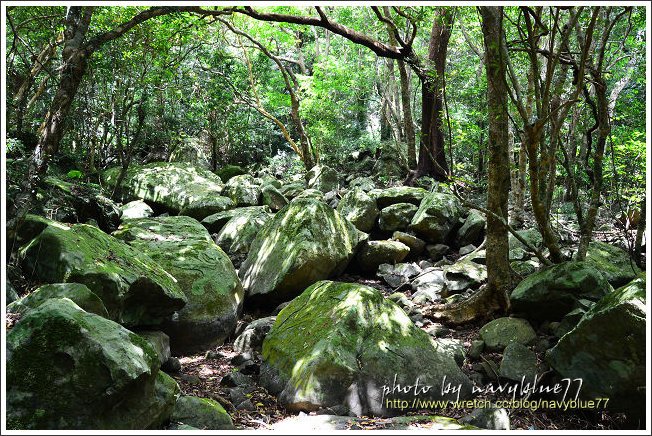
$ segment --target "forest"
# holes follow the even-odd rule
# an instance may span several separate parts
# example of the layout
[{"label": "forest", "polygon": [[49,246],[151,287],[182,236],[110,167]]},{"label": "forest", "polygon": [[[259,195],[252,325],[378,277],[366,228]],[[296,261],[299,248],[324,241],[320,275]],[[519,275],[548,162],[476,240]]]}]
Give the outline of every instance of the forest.
[{"label": "forest", "polygon": [[3,248],[3,429],[8,430],[256,430],[331,432],[337,430],[649,430],[646,274],[649,249],[647,194],[647,6],[609,5],[399,6],[178,5],[18,4],[3,5]]}]

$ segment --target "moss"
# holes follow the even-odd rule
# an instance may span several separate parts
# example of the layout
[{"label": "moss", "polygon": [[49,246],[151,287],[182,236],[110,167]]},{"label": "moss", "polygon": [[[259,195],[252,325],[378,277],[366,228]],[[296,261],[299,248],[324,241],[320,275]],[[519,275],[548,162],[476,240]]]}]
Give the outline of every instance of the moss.
[{"label": "moss", "polygon": [[372,198],[375,198],[378,206],[381,209],[397,203],[410,203],[418,206],[424,198],[428,195],[428,191],[422,188],[403,186],[398,186],[385,189],[375,189],[370,191],[369,194]]},{"label": "moss", "polygon": [[285,301],[297,295],[312,283],[342,272],[353,255],[360,241],[366,239],[366,234],[358,231],[351,223],[344,219],[334,210],[323,202],[306,198],[294,200],[265,224],[251,244],[250,253],[240,269],[240,276],[249,298],[258,298],[264,295],[267,304],[274,300]]},{"label": "moss", "polygon": [[641,272],[640,268],[636,265],[627,252],[620,248],[609,244],[598,241],[592,241],[589,245],[586,257],[586,262],[590,264],[596,269],[615,287],[624,285],[635,278]]},{"label": "moss", "polygon": [[113,237],[90,225],[81,224],[67,226],[56,223],[48,226],[34,239],[20,250],[24,266],[42,281],[53,283],[75,282],[84,284],[103,301],[111,319],[129,326],[157,323],[185,305],[186,299],[176,283],[175,279],[150,258]]},{"label": "moss", "polygon": [[263,342],[262,354],[265,363],[279,375],[283,388],[279,399],[291,409],[312,410],[319,407],[345,403],[358,395],[365,406],[355,413],[383,414],[387,412],[381,402],[379,391],[381,384],[391,383],[395,372],[399,372],[400,383],[414,382],[417,376],[425,383],[441,383],[441,376],[444,372],[449,379],[460,383],[469,389],[468,381],[461,373],[450,356],[442,354],[433,347],[427,334],[416,326],[397,305],[387,300],[375,289],[356,284],[321,281],[308,288],[279,313],[273,327]]},{"label": "moss", "polygon": [[429,242],[434,243],[446,243],[449,236],[458,225],[460,219],[464,214],[464,210],[461,204],[457,198],[450,194],[433,192],[427,195],[421,202],[419,208],[414,216],[410,225],[410,229],[415,231]]},{"label": "moss", "polygon": [[18,313],[24,313],[31,309],[36,308],[49,299],[56,298],[68,298],[87,311],[104,317],[109,318],[108,312],[100,298],[84,285],[76,283],[61,283],[45,285],[40,287],[30,294],[18,301],[7,306],[7,311]]},{"label": "moss", "polygon": [[[183,212],[196,218],[201,219],[208,215],[233,207],[233,203],[227,198],[220,196],[223,186],[221,179],[209,171],[184,163],[156,162],[142,166],[132,165],[127,172],[120,188],[123,195],[123,200],[129,200],[142,199],[162,206],[175,213]],[[119,168],[113,168],[103,172],[103,179],[109,186],[114,187],[120,172]]]},{"label": "moss", "polygon": [[[130,391],[133,384],[153,380],[159,363],[155,352],[147,342],[115,323],[96,315],[85,312],[68,299],[51,299],[28,313],[7,334],[7,393],[8,415],[14,428],[28,429],[47,428],[101,428],[106,425],[111,408],[120,402],[125,391]],[[122,423],[114,423],[112,428],[119,427]]]},{"label": "moss", "polygon": [[172,347],[178,350],[189,350],[207,346],[220,342],[234,330],[238,312],[241,310],[244,292],[231,262],[223,250],[214,243],[207,231],[198,221],[190,217],[179,216],[135,219],[126,221],[115,234],[117,238],[122,239],[139,251],[145,253],[174,277],[188,301],[187,305],[178,312],[178,319],[164,324],[164,330],[170,335]]}]

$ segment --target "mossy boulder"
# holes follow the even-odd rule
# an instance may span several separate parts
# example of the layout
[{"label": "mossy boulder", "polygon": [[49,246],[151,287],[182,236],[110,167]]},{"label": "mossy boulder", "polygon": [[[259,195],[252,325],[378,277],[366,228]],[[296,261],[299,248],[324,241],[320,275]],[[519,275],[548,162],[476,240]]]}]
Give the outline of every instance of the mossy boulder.
[{"label": "mossy boulder", "polygon": [[596,301],[614,290],[598,270],[587,262],[579,262],[571,261],[562,263],[532,274],[519,283],[512,293],[510,298],[513,312],[525,315],[528,319],[558,321],[562,319],[565,314],[578,307],[578,301],[582,299]]},{"label": "mossy boulder", "polygon": [[194,352],[220,343],[234,331],[243,300],[243,290],[234,268],[228,257],[212,240],[206,229],[195,219],[183,216],[127,220],[114,235],[126,242],[138,251],[146,254],[172,275],[187,298],[188,304],[176,313],[173,318],[163,323],[160,329],[170,336],[171,347],[174,354]]},{"label": "mossy boulder", "polygon": [[626,251],[616,246],[598,241],[592,241],[589,245],[585,261],[599,271],[612,286],[617,287],[622,286],[634,279],[641,270],[640,269]]},{"label": "mossy boulder", "polygon": [[[131,165],[124,178],[119,188],[123,201],[141,199],[164,208],[172,213],[191,216],[199,220],[211,214],[235,207],[231,199],[220,195],[223,189],[223,183],[219,177],[207,170],[195,167],[187,163],[155,162],[143,166]],[[114,187],[120,174],[120,168],[116,167],[106,170],[102,176],[107,186]]]},{"label": "mossy boulder", "polygon": [[324,193],[334,190],[338,188],[338,176],[335,170],[325,165],[315,165],[306,173],[306,179],[308,188],[316,189]]},{"label": "mossy boulder", "polygon": [[548,351],[546,359],[552,368],[563,377],[581,378],[583,382],[580,395],[586,399],[609,398],[608,409],[627,412],[630,419],[645,417],[646,379],[646,290],[645,279],[641,277],[605,296],[588,310],[575,328],[561,338],[554,348]]},{"label": "mossy boulder", "polygon": [[293,199],[303,192],[306,188],[305,183],[300,181],[294,181],[292,182],[288,182],[283,184],[279,189],[281,193],[289,199]]},{"label": "mossy boulder", "polygon": [[68,299],[49,299],[37,308],[27,313],[7,334],[7,428],[12,429],[76,429],[80,430],[99,429],[146,429],[161,426],[169,417],[180,389],[175,381],[159,371],[159,360],[155,352],[145,340],[114,322],[84,311]]},{"label": "mossy boulder", "polygon": [[486,225],[486,220],[483,214],[478,211],[471,209],[462,226],[458,231],[456,237],[456,246],[462,247],[471,244],[478,244],[482,239]]},{"label": "mossy boulder", "polygon": [[377,204],[380,209],[382,209],[397,203],[410,203],[418,206],[427,195],[428,191],[422,188],[405,186],[398,186],[384,189],[375,189],[370,191],[369,195],[376,199]]},{"label": "mossy boulder", "polygon": [[226,223],[234,217],[243,215],[244,214],[258,215],[267,214],[271,214],[271,209],[267,206],[252,206],[246,207],[236,208],[212,214],[201,220],[201,224],[205,226],[210,233],[219,233]]},{"label": "mossy boulder", "polygon": [[293,200],[304,199],[311,199],[318,200],[324,202],[325,202],[325,198],[323,192],[319,190],[311,188],[302,191],[297,195],[293,198]]},{"label": "mossy boulder", "polygon": [[480,337],[485,343],[486,348],[492,351],[502,351],[507,346],[512,343],[518,343],[526,346],[536,339],[536,333],[528,321],[520,318],[502,317],[491,321],[483,326],[479,331]]},{"label": "mossy boulder", "polygon": [[152,209],[148,204],[141,200],[135,200],[125,204],[120,208],[121,212],[121,220],[140,218],[146,218],[150,217],[155,214]]},{"label": "mossy boulder", "polygon": [[181,396],[177,401],[171,417],[171,421],[188,425],[200,430],[233,430],[235,428],[229,415],[219,403],[211,399],[192,396]]},{"label": "mossy boulder", "polygon": [[261,196],[261,189],[260,185],[256,183],[254,177],[248,174],[233,176],[224,186],[223,194],[231,199],[236,206],[255,206],[260,204]]},{"label": "mossy boulder", "polygon": [[398,241],[390,240],[376,240],[372,241],[366,241],[362,243],[357,256],[357,263],[362,270],[368,272],[376,272],[381,264],[395,264],[401,262],[409,254],[410,250],[408,246]]},{"label": "mossy boulder", "polygon": [[348,187],[352,189],[358,188],[365,192],[368,192],[375,189],[375,183],[373,179],[369,177],[363,176],[359,176],[361,177],[356,177],[349,182]]},{"label": "mossy boulder", "polygon": [[446,291],[449,293],[458,293],[470,288],[476,288],[487,279],[487,269],[485,265],[479,264],[468,259],[464,259],[451,265],[443,267],[446,286]]},{"label": "mossy boulder", "polygon": [[259,232],[250,247],[249,254],[239,272],[244,287],[250,300],[272,304],[290,300],[317,281],[342,273],[355,253],[359,243],[368,236],[358,230],[337,212],[324,203],[313,199],[296,199],[276,214]]},{"label": "mossy boulder", "polygon": [[288,199],[279,191],[279,189],[271,184],[264,184],[261,189],[261,200],[262,204],[268,206],[271,210],[276,211],[280,210],[288,203]]},{"label": "mossy boulder", "polygon": [[384,208],[380,212],[378,226],[381,230],[386,231],[406,230],[409,226],[418,209],[418,207],[410,203],[397,203]]},{"label": "mossy boulder", "polygon": [[387,400],[413,398],[413,394],[400,394],[390,389],[394,384],[413,385],[418,377],[420,386],[429,385],[433,388],[418,396],[422,399],[455,399],[457,394],[441,394],[442,380],[461,387],[460,399],[470,396],[471,384],[450,355],[436,348],[426,333],[415,326],[400,307],[388,300],[378,290],[358,284],[320,281],[307,289],[279,313],[274,325],[264,341],[262,350],[263,362],[260,380],[263,387],[277,396],[281,404],[293,411],[301,410],[310,411],[328,407],[344,407],[357,416],[364,415],[388,416],[400,413],[398,409],[387,408]]},{"label": "mossy boulder", "polygon": [[214,172],[220,178],[222,182],[226,183],[232,178],[236,176],[246,174],[246,170],[238,165],[225,165]]},{"label": "mossy boulder", "polygon": [[224,251],[230,255],[248,253],[251,244],[264,224],[273,216],[261,208],[252,209],[246,208],[237,208],[232,218],[224,225],[216,236],[215,241]]},{"label": "mossy boulder", "polygon": [[344,195],[338,204],[337,209],[340,214],[351,222],[355,227],[364,232],[370,232],[373,228],[379,213],[375,200],[368,195],[361,189],[351,189]]},{"label": "mossy boulder", "polygon": [[85,285],[102,300],[111,319],[128,327],[159,325],[175,312],[185,306],[187,299],[177,284],[175,279],[156,262],[139,250],[134,248],[90,225],[78,224],[70,226],[52,221],[40,221],[45,227],[33,240],[20,249],[23,267],[27,271],[32,271],[35,278],[47,283],[80,283]]},{"label": "mossy boulder", "polygon": [[33,309],[38,307],[46,301],[55,298],[67,298],[71,300],[81,308],[87,312],[94,313],[105,318],[109,318],[108,313],[101,299],[86,286],[78,283],[58,283],[56,284],[49,284],[41,286],[31,293],[7,306],[7,312],[18,313],[23,314]]},{"label": "mossy boulder", "polygon": [[410,225],[410,229],[416,232],[417,234],[428,242],[434,244],[447,242],[449,238],[457,228],[459,226],[460,220],[466,212],[457,198],[450,194],[433,192],[427,195],[422,201]]},{"label": "mossy boulder", "polygon": [[[508,237],[509,253],[509,261],[522,260],[529,257],[529,248],[516,238],[513,234],[509,233]],[[534,228],[530,228],[515,232],[533,247],[536,248],[540,248],[543,242],[543,238],[538,230]]]},{"label": "mossy boulder", "polygon": [[200,168],[207,170],[211,168],[210,162],[205,150],[205,146],[199,138],[195,137],[187,137],[180,140],[170,152],[169,162],[180,162],[192,164]]}]

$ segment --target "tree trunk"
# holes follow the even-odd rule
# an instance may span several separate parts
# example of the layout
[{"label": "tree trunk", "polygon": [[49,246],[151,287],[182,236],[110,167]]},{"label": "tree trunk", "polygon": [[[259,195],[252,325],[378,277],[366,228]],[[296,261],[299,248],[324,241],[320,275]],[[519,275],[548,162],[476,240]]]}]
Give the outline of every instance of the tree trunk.
[{"label": "tree trunk", "polygon": [[[508,231],[504,224],[508,218],[508,199],[510,182],[509,137],[509,126],[506,77],[506,63],[503,58],[503,14],[502,7],[480,7],[485,50],[485,63],[488,89],[487,94],[489,130],[488,153],[489,162],[488,173],[487,208],[495,214],[487,216],[486,246],[487,286],[494,293],[496,302],[501,309],[507,310],[509,306],[508,291],[511,285],[511,272],[509,262]],[[503,217],[502,221],[495,216]]]},{"label": "tree trunk", "polygon": [[421,75],[422,91],[422,112],[420,150],[415,179],[422,176],[430,176],[439,181],[447,180],[449,172],[444,149],[443,120],[443,96],[444,76],[448,43],[450,38],[452,23],[452,13],[450,9],[442,7],[437,9],[430,37],[428,61],[433,65],[433,70]]},{"label": "tree trunk", "polygon": [[640,208],[640,216],[639,221],[637,226],[637,230],[635,238],[634,253],[634,259],[639,268],[644,268],[644,264],[642,256],[643,254],[642,246],[643,236],[646,229],[646,200],[647,199],[643,198]]}]

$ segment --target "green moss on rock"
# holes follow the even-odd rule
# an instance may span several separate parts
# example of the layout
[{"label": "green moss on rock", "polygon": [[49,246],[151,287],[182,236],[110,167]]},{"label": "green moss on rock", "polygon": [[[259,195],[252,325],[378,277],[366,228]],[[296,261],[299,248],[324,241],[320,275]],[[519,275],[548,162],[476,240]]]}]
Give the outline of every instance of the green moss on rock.
[{"label": "green moss on rock", "polygon": [[409,228],[414,231],[428,242],[433,244],[442,243],[446,243],[449,237],[458,226],[465,212],[459,200],[451,194],[433,192],[428,194],[421,202],[419,208],[413,218]]},{"label": "green moss on rock", "polygon": [[248,257],[240,268],[240,275],[249,302],[271,304],[289,300],[297,295],[314,282],[336,275],[344,271],[361,241],[366,239],[367,235],[359,231],[348,221],[342,218],[339,213],[324,203],[313,199],[296,199],[276,214],[258,233],[250,248]]},{"label": "green moss on rock", "polygon": [[320,281],[308,288],[280,312],[270,332],[264,340],[262,351],[264,363],[261,369],[261,384],[278,397],[281,403],[291,410],[314,410],[324,407],[343,405],[355,414],[392,415],[399,411],[386,407],[385,399],[403,398],[398,393],[383,395],[383,385],[392,386],[393,382],[412,385],[418,377],[421,385],[438,386],[420,396],[425,399],[442,399],[440,387],[444,377],[455,386],[462,386],[461,399],[470,394],[470,383],[450,355],[434,347],[428,335],[414,325],[402,309],[385,298],[375,289],[357,284]]},{"label": "green moss on rock", "polygon": [[[125,201],[142,199],[163,207],[174,213],[178,213],[200,219],[217,212],[232,208],[234,204],[230,199],[220,195],[223,189],[223,184],[220,178],[209,171],[198,168],[186,163],[156,162],[141,166],[131,165],[122,182],[119,191]],[[105,171],[102,177],[107,185],[114,187],[121,169],[117,167]]]},{"label": "green moss on rock", "polygon": [[144,429],[160,425],[167,418],[179,389],[173,380],[161,384],[157,354],[146,341],[112,321],[84,311],[68,299],[50,299],[37,308],[27,313],[7,334],[7,426],[11,429]]},{"label": "green moss on rock", "polygon": [[235,428],[229,415],[219,403],[209,398],[202,398],[191,396],[183,396],[178,399],[171,417],[172,421],[192,426],[197,429],[210,430],[231,430]]},{"label": "green moss on rock", "polygon": [[175,278],[179,287],[186,297],[188,304],[180,310],[174,318],[163,323],[160,328],[170,336],[171,347],[174,353],[185,353],[207,348],[220,343],[234,330],[238,315],[241,311],[244,292],[233,266],[226,254],[214,243],[206,229],[196,220],[190,217],[178,216],[135,219],[126,221],[114,235],[125,241],[135,249],[146,254]]},{"label": "green moss on rock", "polygon": [[72,282],[84,284],[101,299],[108,312],[110,318],[126,326],[136,326],[157,325],[184,306],[188,301],[177,285],[176,280],[152,259],[119,240],[90,225],[80,224],[69,226],[59,223],[49,222],[43,231],[20,250],[23,266],[41,281],[52,283],[64,283]]},{"label": "green moss on rock", "polygon": [[46,301],[53,298],[67,298],[71,300],[85,311],[96,314],[109,319],[108,313],[101,299],[86,286],[78,283],[56,283],[41,286],[31,293],[17,301],[7,306],[7,311],[10,312],[23,314],[30,310],[38,307]]}]

